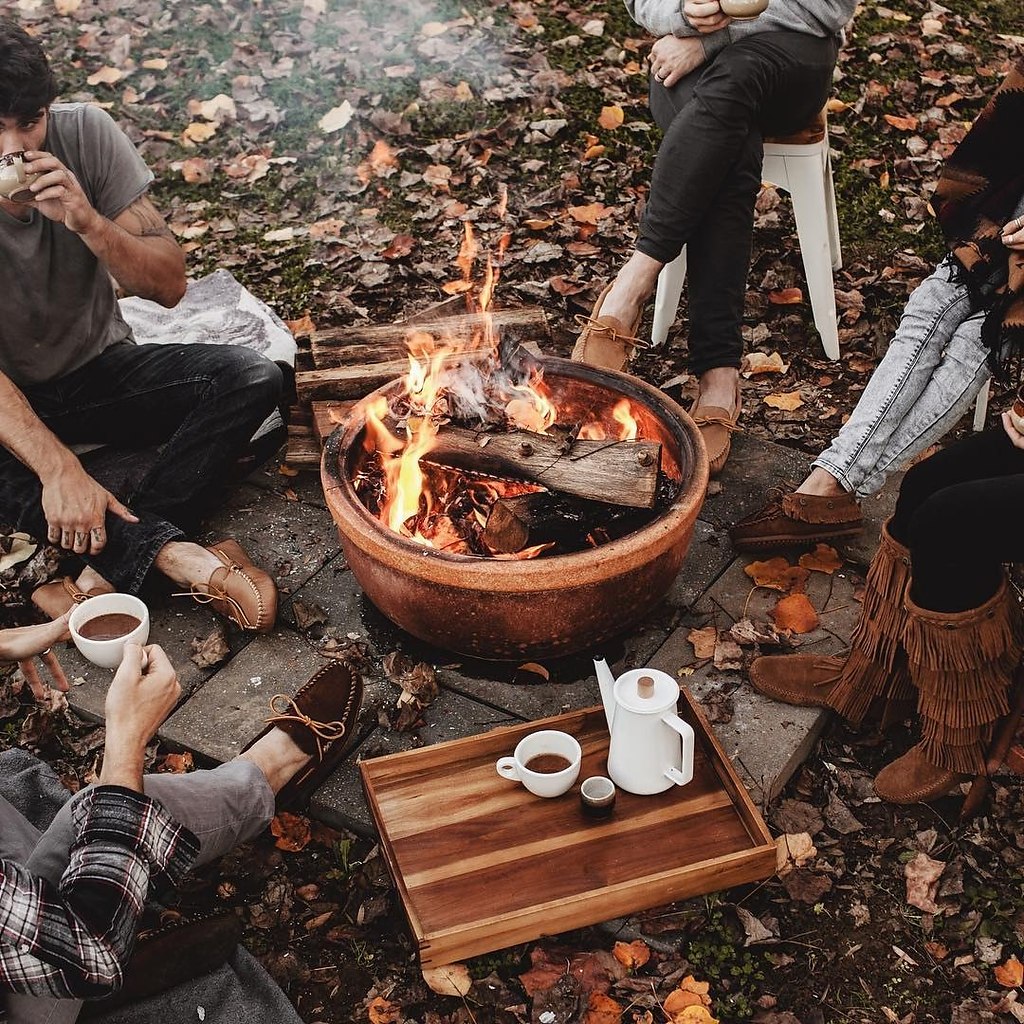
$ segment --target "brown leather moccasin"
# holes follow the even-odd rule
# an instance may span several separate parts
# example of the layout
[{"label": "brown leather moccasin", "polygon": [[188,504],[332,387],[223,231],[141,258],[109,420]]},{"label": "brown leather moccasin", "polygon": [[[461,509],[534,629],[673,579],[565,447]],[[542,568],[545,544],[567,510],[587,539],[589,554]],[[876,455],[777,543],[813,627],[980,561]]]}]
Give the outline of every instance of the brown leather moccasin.
[{"label": "brown leather moccasin", "polygon": [[91,597],[114,592],[114,588],[110,585],[90,589],[87,593],[80,589],[75,581],[66,576],[42,585],[34,590],[31,597],[33,603],[51,619],[59,618],[77,604],[81,603]]},{"label": "brown leather moccasin", "polygon": [[883,768],[874,780],[874,787],[878,796],[887,802],[902,805],[931,802],[956,792],[961,782],[968,777],[932,764],[925,755],[922,744],[918,744],[899,758]]},{"label": "brown leather moccasin", "polygon": [[643,308],[632,324],[628,325],[614,317],[601,315],[602,305],[612,286],[608,284],[601,292],[589,317],[577,315],[576,320],[582,330],[570,356],[572,360],[594,366],[616,370],[624,370],[634,350],[648,347],[647,343],[636,337],[643,315]]},{"label": "brown leather moccasin", "polygon": [[845,658],[820,656],[807,654],[761,656],[754,660],[749,668],[749,681],[757,692],[788,704],[797,706],[831,708],[829,698],[845,662]]},{"label": "brown leather moccasin", "polygon": [[700,397],[696,400],[690,410],[690,415],[703,437],[709,460],[709,471],[711,478],[719,475],[723,470],[731,449],[732,434],[743,430],[738,424],[741,413],[741,397],[739,385],[737,382],[733,412],[721,407],[700,404]]},{"label": "brown leather moccasin", "polygon": [[795,492],[789,492],[736,523],[729,531],[733,546],[736,550],[762,552],[772,549],[800,544],[830,541],[857,535],[863,530],[863,520],[860,507],[852,494],[825,497]]},{"label": "brown leather moccasin", "polygon": [[287,734],[298,747],[310,756],[310,761],[278,792],[276,800],[278,809],[300,809],[306,806],[312,793],[332,774],[350,748],[357,734],[356,729],[363,696],[362,678],[344,662],[334,661],[319,669],[293,697],[283,694],[275,694],[270,703],[272,714],[267,719],[267,727],[243,749],[247,749],[274,728],[278,728]]},{"label": "brown leather moccasin", "polygon": [[269,632],[275,624],[278,605],[278,594],[276,586],[269,574],[255,565],[237,542],[230,538],[207,547],[223,565],[212,573],[207,583],[193,586],[191,591],[174,596],[190,596],[200,604],[210,604],[214,611],[232,621],[244,630],[262,633]]}]

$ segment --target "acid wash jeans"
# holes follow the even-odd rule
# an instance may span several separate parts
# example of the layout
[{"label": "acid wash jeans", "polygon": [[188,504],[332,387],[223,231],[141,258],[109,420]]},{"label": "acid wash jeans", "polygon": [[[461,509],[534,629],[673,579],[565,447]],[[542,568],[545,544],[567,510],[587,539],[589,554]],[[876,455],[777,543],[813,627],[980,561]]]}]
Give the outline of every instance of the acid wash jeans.
[{"label": "acid wash jeans", "polygon": [[[194,867],[216,860],[241,843],[261,833],[274,815],[275,797],[262,772],[253,761],[236,758],[214,769],[179,775],[148,775],[144,777],[145,794],[159,801],[175,819],[188,827],[200,840],[200,852]],[[0,795],[0,855],[24,864],[31,872],[57,885],[66,867],[74,835],[69,801],[62,806],[45,832],[40,833]],[[8,1024],[74,1024],[83,1004],[78,1000],[0,993],[0,1019],[6,1009]]]},{"label": "acid wash jeans", "polygon": [[938,441],[968,411],[991,374],[981,334],[985,311],[974,308],[965,285],[956,282],[955,259],[949,254],[911,295],[889,349],[875,370],[853,412],[831,444],[812,464],[829,472],[844,489],[862,499],[880,490],[889,474]]}]

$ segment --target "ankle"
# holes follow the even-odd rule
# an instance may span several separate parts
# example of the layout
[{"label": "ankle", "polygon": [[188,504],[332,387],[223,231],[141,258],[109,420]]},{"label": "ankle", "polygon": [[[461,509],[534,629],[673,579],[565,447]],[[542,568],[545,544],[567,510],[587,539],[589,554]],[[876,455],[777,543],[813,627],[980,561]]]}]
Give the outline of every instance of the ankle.
[{"label": "ankle", "polygon": [[300,749],[288,735],[279,728],[273,728],[245,751],[239,754],[238,758],[250,761],[256,765],[263,774],[272,791],[276,794],[303,768],[311,761],[310,756]]},{"label": "ankle", "polygon": [[188,586],[207,583],[215,570],[222,564],[213,553],[193,542],[171,541],[160,549],[154,561],[154,566],[163,574],[179,585]]},{"label": "ankle", "polygon": [[809,475],[797,489],[797,493],[827,497],[841,496],[847,493],[833,476],[827,471],[819,467],[814,467]]}]

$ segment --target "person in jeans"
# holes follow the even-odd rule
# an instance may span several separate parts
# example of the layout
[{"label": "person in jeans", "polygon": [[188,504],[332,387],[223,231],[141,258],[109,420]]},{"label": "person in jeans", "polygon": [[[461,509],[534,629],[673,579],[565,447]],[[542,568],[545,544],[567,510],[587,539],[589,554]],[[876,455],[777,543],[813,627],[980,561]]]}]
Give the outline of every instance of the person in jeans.
[{"label": "person in jeans", "polygon": [[[106,112],[87,103],[56,104],[56,81],[41,45],[10,20],[0,20],[0,157],[24,152],[24,170],[35,177],[21,202],[0,196],[0,290],[4,304],[0,333],[0,519],[79,556],[86,566],[79,577],[41,587],[33,599],[53,617],[89,593],[107,590],[137,591],[151,566],[246,629],[270,630],[276,614],[277,594],[272,580],[231,540],[208,549],[186,540],[184,531],[280,399],[282,371],[260,355],[238,346],[137,346],[119,311],[114,286],[170,307],[179,301],[186,287],[184,255],[147,193],[154,176]],[[106,444],[122,448],[161,447],[145,474],[113,493],[87,471],[71,447],[80,444]]]},{"label": "person in jeans", "polygon": [[852,413],[829,447],[814,461],[811,473],[794,491],[785,492],[730,528],[734,548],[761,552],[796,543],[828,541],[854,535],[863,527],[858,500],[879,491],[888,475],[937,442],[967,412],[995,369],[1018,356],[1013,340],[1020,329],[1007,307],[1012,305],[1024,261],[1024,181],[1016,115],[1022,114],[1023,60],[1009,74],[946,164],[932,200],[950,250],[934,272],[912,293],[894,338]]},{"label": "person in jeans", "polygon": [[651,109],[664,134],[655,163],[648,199],[633,254],[598,299],[571,356],[578,361],[622,369],[634,349],[645,302],[654,291],[660,271],[688,245],[689,368],[699,379],[699,394],[691,412],[705,438],[713,475],[723,469],[740,413],[739,372],[743,351],[741,324],[752,245],[754,206],[760,188],[764,135],[788,135],[806,127],[823,108],[830,89],[842,29],[853,15],[857,0],[773,0],[765,12],[751,21],[734,21],[723,15],[716,0],[625,0],[631,16],[658,38],[651,51]]},{"label": "person in jeans", "polygon": [[[191,866],[212,861],[262,831],[275,813],[275,803],[301,803],[337,766],[351,744],[362,695],[361,680],[339,662],[329,663],[292,697],[275,696],[268,728],[236,758],[212,770],[180,775],[142,776],[145,746],[178,699],[181,691],[173,667],[160,647],[127,645],[124,659],[109,688],[105,704],[106,746],[98,784],[84,789],[62,806],[44,833],[38,833],[10,802],[0,795],[0,1009],[13,1024],[69,1024],[78,1018],[82,998],[100,998],[116,991],[123,983],[145,901],[179,883]],[[0,660],[27,662],[67,635],[66,617],[48,623],[0,632]],[[170,968],[155,962],[145,969],[158,975]],[[54,682],[63,690],[67,682],[50,665]]]},{"label": "person in jeans", "polygon": [[921,729],[921,741],[879,773],[874,786],[881,799],[900,804],[932,801],[955,791],[963,780],[985,770],[986,755],[997,721],[1009,712],[1009,689],[1024,652],[1024,627],[1019,600],[1005,577],[1004,563],[1024,560],[1024,537],[1019,512],[1024,500],[1024,437],[1003,413],[1003,427],[976,434],[916,464],[905,475],[894,514],[883,529],[882,541],[867,576],[861,614],[846,658],[803,655],[758,657],[750,667],[750,682],[760,693],[789,703],[830,708],[857,725],[873,710],[881,713],[883,724],[897,720],[915,694]]}]

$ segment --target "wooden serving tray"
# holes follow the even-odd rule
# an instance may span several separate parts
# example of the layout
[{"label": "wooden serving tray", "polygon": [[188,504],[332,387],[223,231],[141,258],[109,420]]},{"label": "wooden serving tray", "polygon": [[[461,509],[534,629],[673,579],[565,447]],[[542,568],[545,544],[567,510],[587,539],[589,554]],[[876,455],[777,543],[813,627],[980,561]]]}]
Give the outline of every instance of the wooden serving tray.
[{"label": "wooden serving tray", "polygon": [[612,817],[597,822],[581,813],[577,785],[561,798],[543,799],[496,775],[495,760],[512,752],[521,737],[537,729],[556,728],[576,736],[584,750],[580,779],[606,773],[608,734],[603,708],[593,708],[360,762],[363,785],[413,935],[418,942],[422,967],[437,966],[674,901],[772,876],[776,863],[776,844],[693,699],[682,690],[679,714],[693,726],[697,738],[693,782],[653,796],[635,796],[620,790]]}]

